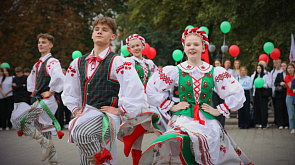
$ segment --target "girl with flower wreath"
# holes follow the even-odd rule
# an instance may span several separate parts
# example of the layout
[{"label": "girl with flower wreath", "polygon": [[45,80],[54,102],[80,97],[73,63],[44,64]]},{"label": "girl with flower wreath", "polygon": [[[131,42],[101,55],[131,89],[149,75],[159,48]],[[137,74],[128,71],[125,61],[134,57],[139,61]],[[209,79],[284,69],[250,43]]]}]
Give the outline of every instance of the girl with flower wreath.
[{"label": "girl with flower wreath", "polygon": [[[208,38],[204,31],[196,27],[185,30],[182,36],[182,42],[185,54],[187,55],[188,60],[176,66],[167,66],[160,70],[151,77],[147,85],[146,91],[149,104],[155,106],[160,106],[162,111],[171,111],[173,115],[167,126],[167,131],[156,139],[142,155],[139,164],[190,164],[188,165],[198,164],[205,165],[210,164],[252,164],[245,154],[242,151],[233,141],[214,117],[222,114],[227,117],[231,111],[235,111],[242,107],[245,100],[243,88],[223,67],[215,67],[201,60],[201,55],[208,47]],[[179,86],[179,93],[180,103],[175,105],[173,101],[166,99],[167,95],[165,91],[169,90],[176,85]],[[224,99],[224,103],[218,105],[216,109],[210,106],[214,86],[220,95],[220,98]]]},{"label": "girl with flower wreath", "polygon": [[[144,95],[144,101],[141,109],[141,113],[136,116],[136,117],[129,119],[122,117],[123,124],[121,124],[119,133],[117,138],[124,142],[124,154],[128,157],[131,150],[133,161],[133,165],[137,165],[139,160],[142,153],[141,148],[144,133],[151,133],[155,132],[157,135],[161,135],[165,130],[169,117],[167,113],[160,114],[157,108],[149,105],[147,101],[146,95]],[[145,88],[149,78],[151,76],[157,71],[157,67],[152,60],[146,59],[144,58],[142,53],[146,45],[144,38],[138,34],[132,34],[126,39],[126,43],[128,51],[133,55],[127,58],[128,60],[136,70],[144,88]]]}]

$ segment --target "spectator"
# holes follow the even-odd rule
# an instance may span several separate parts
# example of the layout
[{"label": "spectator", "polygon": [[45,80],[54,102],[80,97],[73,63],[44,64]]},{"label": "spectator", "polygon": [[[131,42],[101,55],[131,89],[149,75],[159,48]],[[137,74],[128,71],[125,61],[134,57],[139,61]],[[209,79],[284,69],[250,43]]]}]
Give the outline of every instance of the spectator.
[{"label": "spectator", "polygon": [[16,67],[15,69],[16,77],[13,78],[12,89],[13,87],[13,95],[14,103],[25,102],[28,104],[30,104],[30,96],[28,91],[27,90],[27,76],[24,75],[21,67]]},{"label": "spectator", "polygon": [[250,89],[252,89],[252,82],[250,77],[248,75],[247,77],[247,72],[248,72],[246,67],[244,66],[243,65],[240,69],[240,74],[237,78],[238,81],[242,86],[244,90],[246,100],[243,105],[243,106],[238,112],[239,116],[238,119],[238,125],[240,129],[246,129],[250,127]]},{"label": "spectator", "polygon": [[[219,97],[219,93],[217,93],[216,88],[215,90],[215,86],[213,91],[212,98],[212,104],[214,108],[217,108],[218,105],[224,103],[224,100]],[[216,116],[216,120],[218,120],[224,129],[225,121],[225,116],[221,114],[222,115]],[[221,63],[222,64],[220,59],[216,59],[214,62],[214,67],[221,67]]]},{"label": "spectator", "polygon": [[14,77],[10,76],[9,70],[10,72],[9,68],[4,68],[3,70],[4,72],[3,77],[1,81],[1,87],[3,92],[2,95],[5,98],[1,101],[3,101],[3,105],[0,107],[1,111],[2,121],[2,125],[1,123],[2,129],[8,130],[12,128],[12,123],[11,125],[10,119],[13,108],[13,95],[12,82],[13,78]]},{"label": "spectator", "polygon": [[4,75],[3,70],[4,69],[0,68],[0,130],[3,130],[2,125],[2,124],[5,120],[5,116],[4,111],[3,112],[1,107],[4,107],[4,100],[6,97],[3,91],[1,85],[2,87],[1,83],[2,85],[2,80]]},{"label": "spectator", "polygon": [[239,60],[235,60],[234,63],[234,68],[232,74],[232,76],[236,79],[239,77],[240,73],[241,62]]},{"label": "spectator", "polygon": [[292,80],[294,77],[294,65],[292,64],[288,64],[287,67],[287,73],[284,81],[287,87],[286,105],[287,107],[289,119],[289,126],[291,130],[291,134],[294,134],[295,132],[294,114],[293,95],[295,95],[294,94],[292,90],[291,91],[291,86]]},{"label": "spectator", "polygon": [[286,104],[286,100],[287,90],[285,82],[284,82],[286,75],[287,62],[282,62],[281,66],[282,72],[277,74],[274,84],[275,86],[275,95],[273,99],[274,103],[275,101],[274,107],[275,111],[275,116],[276,124],[278,125],[279,129],[284,129],[282,128],[288,129],[288,114]]},{"label": "spectator", "polygon": [[25,68],[23,69],[23,73],[25,76],[29,76],[31,71],[29,68]]},{"label": "spectator", "polygon": [[229,74],[230,72],[231,76],[233,74],[233,70],[229,68],[231,67],[231,61],[228,59],[226,59],[224,63],[224,67]]},{"label": "spectator", "polygon": [[274,123],[277,124],[276,119],[276,111],[278,111],[274,108],[277,107],[276,104],[276,99],[274,98],[275,92],[275,85],[274,85],[276,77],[277,77],[277,74],[282,72],[281,65],[281,60],[279,59],[275,60],[273,60],[273,63],[274,67],[272,71],[271,71],[269,75],[271,80],[272,95],[272,99],[274,110]]},{"label": "spectator", "polygon": [[253,83],[254,86],[254,81],[255,79],[260,77],[263,78],[264,82],[263,87],[261,88],[255,88],[257,87],[253,86],[254,107],[254,119],[256,124],[258,128],[261,128],[266,129],[267,125],[268,113],[268,96],[265,94],[267,91],[269,80],[269,78],[267,74],[265,73],[263,65],[261,65],[259,64],[256,68],[256,72],[251,76],[251,80]]}]

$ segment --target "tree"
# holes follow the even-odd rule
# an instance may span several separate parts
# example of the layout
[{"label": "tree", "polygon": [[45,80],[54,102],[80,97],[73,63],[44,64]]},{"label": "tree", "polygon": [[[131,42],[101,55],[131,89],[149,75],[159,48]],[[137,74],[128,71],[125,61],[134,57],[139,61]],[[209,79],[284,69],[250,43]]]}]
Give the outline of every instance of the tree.
[{"label": "tree", "polygon": [[40,33],[47,33],[52,34],[55,38],[55,42],[52,51],[54,57],[58,58],[63,66],[68,66],[72,59],[71,55],[73,51],[78,50],[85,54],[91,51],[93,47],[93,43],[91,39],[91,35],[92,31],[91,27],[93,19],[98,16],[103,15],[114,17],[117,11],[121,11],[125,8],[124,0],[113,0],[109,1],[105,0],[91,0],[81,1],[59,0],[29,0],[3,0],[0,5],[0,62],[8,62],[13,67],[19,66],[31,68],[34,63],[40,56],[37,47],[37,40],[36,36]]}]

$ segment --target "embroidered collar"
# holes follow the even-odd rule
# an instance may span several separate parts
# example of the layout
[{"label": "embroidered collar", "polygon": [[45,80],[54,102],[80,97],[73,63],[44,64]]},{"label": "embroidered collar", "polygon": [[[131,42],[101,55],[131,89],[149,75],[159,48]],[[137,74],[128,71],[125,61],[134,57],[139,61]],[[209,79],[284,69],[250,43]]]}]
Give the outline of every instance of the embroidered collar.
[{"label": "embroidered collar", "polygon": [[140,64],[144,64],[142,63],[147,64],[148,64],[147,60],[143,57],[143,59],[141,60],[134,56],[131,56],[131,59],[136,61],[140,63]]},{"label": "embroidered collar", "polygon": [[48,53],[48,54],[44,56],[39,58],[39,60],[41,60],[43,62],[52,55],[50,54],[52,53]]},{"label": "embroidered collar", "polygon": [[178,65],[181,70],[185,72],[190,73],[196,70],[202,73],[207,73],[212,69],[212,65],[209,64],[203,61],[202,60],[202,65],[198,66],[193,66],[188,64],[186,60],[185,62],[183,62]]},{"label": "embroidered collar", "polygon": [[[107,48],[97,56],[101,57],[99,58],[103,60],[104,60],[111,50],[111,48],[109,47]],[[93,48],[91,52],[86,58],[86,60],[91,58],[95,57],[94,54],[94,50]]]}]

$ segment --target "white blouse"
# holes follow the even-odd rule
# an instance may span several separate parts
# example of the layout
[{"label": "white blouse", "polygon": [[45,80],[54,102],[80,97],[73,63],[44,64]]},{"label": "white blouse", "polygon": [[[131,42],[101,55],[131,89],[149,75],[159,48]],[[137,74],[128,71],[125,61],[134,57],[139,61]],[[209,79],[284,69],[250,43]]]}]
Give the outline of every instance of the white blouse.
[{"label": "white blouse", "polygon": [[[50,58],[47,62],[45,67],[47,72],[51,78],[49,85],[50,91],[51,92],[61,92],[63,89],[63,84],[65,76],[64,75],[62,72],[62,69],[59,60],[58,60],[55,58]],[[29,92],[33,92],[35,90],[36,84],[37,73],[38,73],[44,61],[51,56],[51,53],[50,53],[45,56],[38,59],[42,61],[37,68],[36,65],[38,62],[34,64],[34,65],[29,76],[28,75],[27,84],[27,89]]]},{"label": "white blouse", "polygon": [[[131,118],[136,116],[140,111],[141,106],[143,103],[143,99],[144,89],[142,84],[139,78],[137,73],[131,63],[126,58],[119,56],[115,56],[111,64],[110,79],[119,82],[120,86],[119,94],[118,95],[119,99],[118,104],[120,111],[126,115]],[[80,78],[79,67],[78,63],[80,58],[76,58],[76,59],[72,61],[68,69],[65,80],[63,93],[62,94],[62,99],[64,104],[71,110],[73,114],[76,114],[78,110],[82,109],[82,100]],[[109,52],[110,48],[108,48],[98,55],[102,59],[106,58],[106,53]],[[91,65],[90,62],[87,66],[87,69],[91,69]],[[98,67],[100,62],[96,62],[95,68]],[[91,78],[92,74],[88,73],[87,77]],[[89,56],[93,55],[93,50],[89,55]]]},{"label": "white blouse", "polygon": [[[12,89],[13,77],[14,76],[8,76],[10,77],[5,77],[5,79],[2,83],[3,76],[1,80],[0,78],[0,84],[4,93],[5,93],[11,89]],[[5,96],[8,97],[13,96],[13,92],[12,91],[10,92]],[[1,98],[3,98],[2,94],[0,92],[1,97],[2,96]]]},{"label": "white blouse", "polygon": [[[185,61],[177,66],[167,66],[160,70],[151,77],[147,85],[146,91],[149,103],[154,106],[160,106],[164,111],[168,111],[174,104],[174,102],[170,100],[165,99],[169,96],[167,91],[176,86],[178,86],[179,78],[179,71],[178,66],[183,72],[189,73],[193,78],[193,82],[194,94],[197,104],[201,91],[201,87],[198,81],[207,73],[212,69],[212,66],[205,62],[203,62],[201,66],[191,66]],[[220,96],[220,98],[225,100],[224,103],[220,104],[217,108],[224,116],[228,116],[230,113],[230,111],[235,111],[241,108],[245,100],[244,91],[240,83],[236,80],[222,67],[215,67],[213,74],[214,84],[215,87]]]}]

